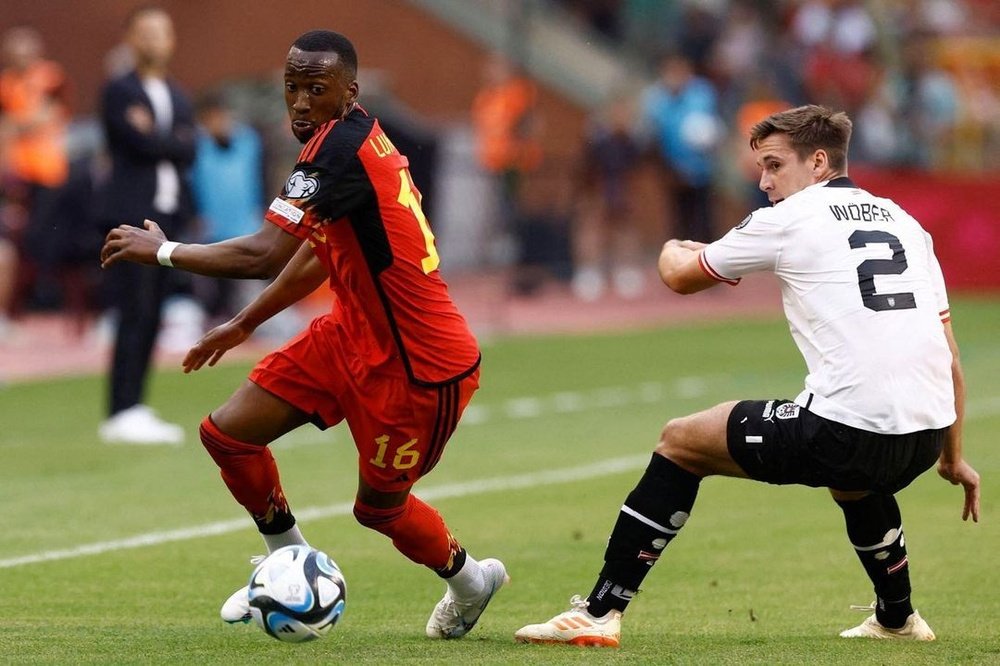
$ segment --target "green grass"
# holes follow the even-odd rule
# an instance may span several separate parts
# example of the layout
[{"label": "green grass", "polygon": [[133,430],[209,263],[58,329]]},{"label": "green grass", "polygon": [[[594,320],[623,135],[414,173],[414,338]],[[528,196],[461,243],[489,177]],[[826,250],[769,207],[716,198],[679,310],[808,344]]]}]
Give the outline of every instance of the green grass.
[{"label": "green grass", "polygon": [[[301,516],[319,510],[301,525],[312,542],[330,552],[346,573],[349,589],[345,618],[329,638],[301,646],[282,645],[251,626],[226,627],[216,616],[219,605],[250,573],[246,557],[261,550],[259,539],[218,478],[217,471],[194,437],[199,420],[243,380],[247,366],[225,366],[190,376],[164,371],[153,379],[151,402],[166,417],[186,424],[190,437],[184,448],[104,446],[95,439],[104,390],[101,378],[89,377],[16,384],[0,390],[0,561],[228,521],[238,526],[223,533],[0,568],[0,663],[111,663],[425,663],[711,663],[1000,663],[999,531],[996,526],[1000,457],[993,434],[1000,428],[1000,302],[964,300],[952,308],[969,386],[966,455],[983,476],[983,521],[977,526],[960,521],[961,493],[929,472],[900,494],[917,605],[940,636],[934,645],[908,645],[842,641],[835,633],[864,617],[846,607],[871,600],[870,586],[843,534],[842,517],[824,491],[717,478],[705,480],[690,523],[651,574],[625,620],[623,649],[594,651],[514,644],[515,629],[565,610],[570,594],[590,591],[612,522],[667,419],[738,397],[794,397],[805,372],[782,320],[738,322],[614,335],[524,338],[491,342],[486,346],[482,389],[473,404],[478,412],[459,428],[441,464],[417,491],[445,494],[432,501],[474,555],[502,557],[514,582],[497,597],[474,634],[456,643],[424,639],[423,622],[444,588],[434,576],[400,557],[383,537],[362,528],[336,506],[351,502],[356,474],[353,446],[342,427],[324,434],[306,428],[274,446],[286,490]],[[585,480],[538,483],[547,471],[579,467],[613,459],[623,460],[625,469]],[[494,479],[521,480],[517,488],[458,484]]]}]

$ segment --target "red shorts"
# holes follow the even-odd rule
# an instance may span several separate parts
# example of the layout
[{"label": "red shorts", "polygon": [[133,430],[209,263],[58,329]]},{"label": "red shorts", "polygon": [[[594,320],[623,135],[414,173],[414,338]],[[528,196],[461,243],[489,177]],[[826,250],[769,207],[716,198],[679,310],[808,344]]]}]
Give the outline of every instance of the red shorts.
[{"label": "red shorts", "polygon": [[358,451],[360,476],[375,490],[394,493],[409,488],[436,465],[465,408],[478,388],[479,368],[463,379],[439,386],[425,387],[410,382],[401,362],[389,362],[379,367],[359,369],[357,358],[348,359],[342,344],[328,330],[332,324],[325,318],[319,318],[295,338],[260,361],[250,374],[249,379],[265,390],[313,417],[313,422],[323,430],[346,419]]}]

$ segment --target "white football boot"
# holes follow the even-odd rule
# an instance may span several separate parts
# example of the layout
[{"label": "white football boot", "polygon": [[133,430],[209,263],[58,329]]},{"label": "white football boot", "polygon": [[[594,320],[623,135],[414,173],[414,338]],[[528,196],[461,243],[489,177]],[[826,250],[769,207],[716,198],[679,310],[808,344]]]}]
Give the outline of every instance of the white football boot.
[{"label": "white football boot", "polygon": [[933,631],[916,610],[907,619],[903,627],[895,629],[888,628],[880,624],[874,613],[864,620],[861,624],[856,627],[839,632],[840,637],[847,638],[894,639],[925,641],[934,641],[936,637]]},{"label": "white football boot", "polygon": [[441,601],[437,604],[426,625],[427,637],[449,639],[460,638],[472,630],[495,593],[504,585],[510,581],[502,562],[496,559],[488,558],[479,562],[482,569],[485,584],[482,592],[479,596],[468,600],[454,598],[450,586]]},{"label": "white football boot", "polygon": [[575,594],[570,601],[571,609],[556,616],[544,623],[524,626],[515,633],[515,641],[524,643],[565,644],[588,647],[620,647],[621,612],[614,610],[599,618],[592,615],[587,611],[588,602]]},{"label": "white football boot", "polygon": [[224,621],[231,624],[242,623],[247,623],[251,618],[250,608],[248,598],[249,587],[245,586],[232,594],[223,604],[220,611],[220,615]]},{"label": "white football boot", "polygon": [[[249,587],[248,585],[241,588],[235,592],[225,601],[220,610],[220,614],[223,621],[232,624],[249,622],[251,617],[248,594],[249,594]],[[250,558],[250,562],[254,567],[265,559],[266,555],[257,555]]]}]

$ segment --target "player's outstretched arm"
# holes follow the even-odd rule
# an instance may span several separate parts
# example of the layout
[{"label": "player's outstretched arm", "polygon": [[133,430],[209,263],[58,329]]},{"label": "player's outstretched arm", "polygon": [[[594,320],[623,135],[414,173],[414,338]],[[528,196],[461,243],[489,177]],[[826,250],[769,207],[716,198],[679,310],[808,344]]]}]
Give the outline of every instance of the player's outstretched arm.
[{"label": "player's outstretched arm", "polygon": [[185,373],[198,370],[206,364],[213,367],[226,352],[247,340],[261,324],[314,291],[329,277],[327,270],[316,257],[309,244],[303,244],[273,283],[231,320],[211,330],[189,350],[182,364]]},{"label": "player's outstretched arm", "polygon": [[956,421],[950,428],[938,462],[938,472],[940,476],[955,485],[962,485],[964,490],[963,521],[971,516],[974,522],[978,522],[980,505],[980,475],[963,459],[962,448],[962,435],[965,401],[965,383],[957,346],[950,322],[946,322],[943,327],[953,357],[952,370],[955,398]]},{"label": "player's outstretched arm", "polygon": [[679,294],[691,294],[714,286],[719,283],[713,278],[706,274],[699,264],[698,257],[706,244],[694,241],[673,239],[665,242],[658,261],[658,268],[661,279],[670,289]]},{"label": "player's outstretched arm", "polygon": [[249,338],[253,330],[242,327],[233,319],[208,331],[187,353],[182,363],[183,371],[187,373],[198,370],[206,364],[213,367],[227,351],[241,344]]},{"label": "player's outstretched arm", "polygon": [[[302,243],[300,239],[267,222],[256,233],[212,244],[175,244],[165,265],[195,273],[214,277],[266,279],[277,275]],[[150,265],[163,264],[163,250],[168,240],[158,225],[150,220],[144,220],[144,228],[122,225],[111,230],[107,235],[100,256],[103,269],[121,260]]]}]

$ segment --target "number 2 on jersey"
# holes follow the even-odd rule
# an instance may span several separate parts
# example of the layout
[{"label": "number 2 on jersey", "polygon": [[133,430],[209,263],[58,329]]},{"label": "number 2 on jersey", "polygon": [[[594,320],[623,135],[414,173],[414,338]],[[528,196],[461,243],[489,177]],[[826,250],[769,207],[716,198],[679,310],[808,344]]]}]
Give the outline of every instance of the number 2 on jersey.
[{"label": "number 2 on jersey", "polygon": [[904,249],[896,236],[887,232],[875,230],[871,231],[857,230],[848,238],[852,249],[859,249],[871,244],[887,244],[893,252],[891,259],[869,259],[862,262],[856,267],[863,304],[873,311],[895,310],[916,308],[915,298],[913,292],[905,292],[885,294],[876,293],[874,275],[897,275],[903,273],[908,266]]},{"label": "number 2 on jersey", "polygon": [[410,176],[408,169],[404,168],[399,171],[401,184],[397,201],[411,210],[417,221],[424,237],[427,254],[421,261],[422,269],[425,274],[429,274],[438,267],[440,260],[435,244],[435,239],[420,205],[420,198]]}]

